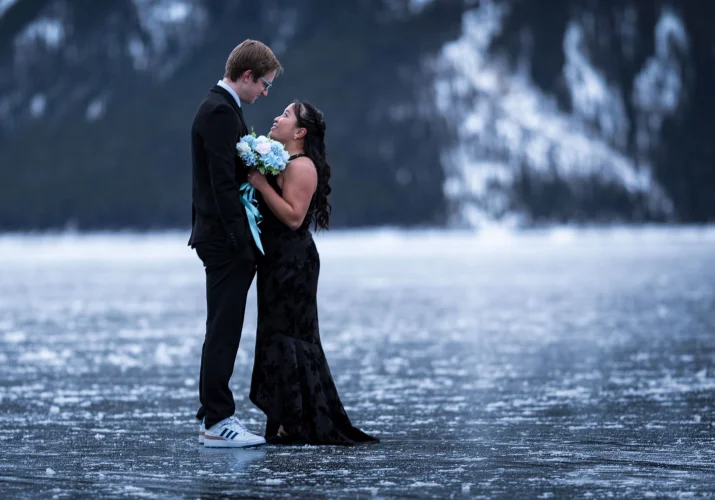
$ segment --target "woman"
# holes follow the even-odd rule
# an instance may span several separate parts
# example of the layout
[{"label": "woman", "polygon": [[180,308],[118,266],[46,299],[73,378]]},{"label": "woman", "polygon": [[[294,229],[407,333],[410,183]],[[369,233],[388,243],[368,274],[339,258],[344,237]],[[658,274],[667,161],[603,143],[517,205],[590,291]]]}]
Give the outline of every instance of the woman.
[{"label": "woman", "polygon": [[326,444],[349,445],[379,441],[353,427],[338,396],[320,341],[318,322],[317,299],[319,256],[309,229],[312,221],[316,230],[329,228],[330,206],[328,202],[330,169],[326,162],[324,141],[325,125],[322,113],[310,103],[295,100],[274,122],[270,132],[271,138],[283,143],[290,156],[289,164],[279,176],[268,179],[255,170],[249,173],[248,180],[258,191],[262,209],[261,236],[265,254],[258,262],[257,281],[258,303],[258,328],[250,400],[267,415],[266,441],[276,444]]}]

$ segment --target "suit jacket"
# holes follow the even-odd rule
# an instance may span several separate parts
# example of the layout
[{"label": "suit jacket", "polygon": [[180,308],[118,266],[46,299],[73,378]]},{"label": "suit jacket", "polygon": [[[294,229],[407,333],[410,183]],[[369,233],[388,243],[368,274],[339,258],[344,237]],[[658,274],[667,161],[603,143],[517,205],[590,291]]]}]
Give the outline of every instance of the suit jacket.
[{"label": "suit jacket", "polygon": [[212,241],[224,241],[237,250],[253,244],[244,208],[240,201],[239,187],[247,178],[247,170],[239,158],[235,146],[240,137],[249,134],[240,108],[233,97],[222,87],[215,85],[207,94],[196,112],[191,131],[192,173],[192,229],[188,244],[193,248],[196,243]]}]

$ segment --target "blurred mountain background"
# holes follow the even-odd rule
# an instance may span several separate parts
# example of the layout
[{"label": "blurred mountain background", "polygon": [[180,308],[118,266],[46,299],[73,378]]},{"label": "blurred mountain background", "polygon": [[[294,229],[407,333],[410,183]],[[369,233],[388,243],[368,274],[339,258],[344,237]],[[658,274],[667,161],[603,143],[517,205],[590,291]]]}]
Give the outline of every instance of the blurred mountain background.
[{"label": "blurred mountain background", "polygon": [[270,44],[285,68],[269,95],[246,109],[246,120],[260,133],[268,132],[272,119],[296,96],[313,102],[326,113],[328,157],[333,169],[333,226],[480,227],[491,224],[526,226],[559,223],[706,223],[715,219],[715,3],[695,0],[310,0],[235,1],[185,0],[0,0],[0,230],[187,228],[191,222],[189,128],[199,101],[221,76],[230,49],[248,37]]}]

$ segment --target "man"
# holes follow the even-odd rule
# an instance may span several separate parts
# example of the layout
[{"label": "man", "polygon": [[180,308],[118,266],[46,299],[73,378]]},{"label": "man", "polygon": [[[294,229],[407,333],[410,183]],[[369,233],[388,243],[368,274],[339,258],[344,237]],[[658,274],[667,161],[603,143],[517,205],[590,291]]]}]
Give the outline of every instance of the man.
[{"label": "man", "polygon": [[242,112],[243,105],[252,103],[262,95],[267,96],[273,80],[283,69],[270,48],[258,41],[246,40],[233,49],[226,63],[224,77],[207,94],[197,110],[191,130],[193,176],[192,199],[192,230],[189,243],[203,263],[206,274],[207,315],[206,332],[202,352],[199,386],[200,408],[196,417],[201,421],[199,441],[209,447],[243,447],[265,444],[264,438],[250,433],[235,415],[235,405],[229,385],[242,331],[247,294],[255,274],[256,250],[248,225],[244,207],[240,201],[239,187],[246,179],[248,169],[239,161],[235,145],[248,131]]}]

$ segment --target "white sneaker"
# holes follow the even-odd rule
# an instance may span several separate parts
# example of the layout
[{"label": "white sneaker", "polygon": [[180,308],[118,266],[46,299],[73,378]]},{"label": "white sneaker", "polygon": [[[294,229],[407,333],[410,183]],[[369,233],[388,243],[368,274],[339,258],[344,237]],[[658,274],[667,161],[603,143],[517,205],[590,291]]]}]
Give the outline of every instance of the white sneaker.
[{"label": "white sneaker", "polygon": [[222,448],[227,447],[248,447],[262,445],[266,442],[263,437],[250,433],[242,423],[236,417],[229,417],[205,430],[204,443],[204,447],[218,447]]},{"label": "white sneaker", "polygon": [[205,434],[206,430],[205,425],[205,418],[202,418],[201,423],[200,421],[199,436],[199,445],[203,445],[205,441]]}]

